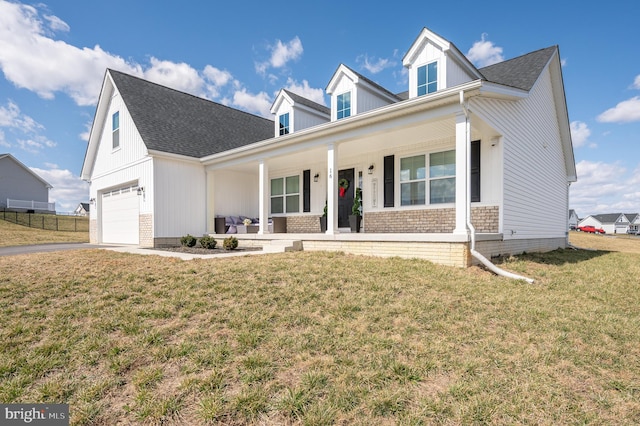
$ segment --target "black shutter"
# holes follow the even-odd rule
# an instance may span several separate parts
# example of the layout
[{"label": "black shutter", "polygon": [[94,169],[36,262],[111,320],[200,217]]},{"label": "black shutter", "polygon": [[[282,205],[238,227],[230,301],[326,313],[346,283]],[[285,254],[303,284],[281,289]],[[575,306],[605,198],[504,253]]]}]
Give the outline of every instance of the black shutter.
[{"label": "black shutter", "polygon": [[384,156],[384,207],[394,207],[394,180],[395,162],[394,155]]},{"label": "black shutter", "polygon": [[471,159],[470,172],[471,198],[471,202],[481,202],[480,189],[480,179],[481,175],[480,170],[480,140],[471,142],[470,161]]},{"label": "black shutter", "polygon": [[310,177],[311,170],[304,170],[303,173],[303,212],[311,212],[311,199],[310,189],[311,175]]}]

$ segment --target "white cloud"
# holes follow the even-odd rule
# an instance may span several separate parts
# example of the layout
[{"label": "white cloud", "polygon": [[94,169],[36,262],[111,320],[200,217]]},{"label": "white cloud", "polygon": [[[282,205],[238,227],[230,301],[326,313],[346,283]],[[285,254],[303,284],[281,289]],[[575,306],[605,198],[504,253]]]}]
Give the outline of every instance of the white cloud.
[{"label": "white cloud", "polygon": [[[10,131],[18,147],[30,153],[38,153],[46,148],[53,148],[57,144],[45,137],[42,133],[45,129],[41,124],[37,122],[32,118],[22,113],[18,105],[9,99],[6,106],[0,106],[0,128],[4,127]],[[1,145],[5,147],[10,147],[12,146],[4,132],[1,132]]]},{"label": "white cloud", "polygon": [[255,63],[255,69],[259,74],[264,76],[269,67],[276,68],[282,68],[286,66],[288,62],[299,59],[302,55],[304,50],[301,41],[297,35],[291,41],[284,43],[280,40],[276,40],[275,45],[267,47],[272,52],[269,60],[262,62]]},{"label": "white cloud", "polygon": [[303,80],[301,84],[294,80],[289,78],[285,87],[288,90],[296,94],[320,104],[326,106],[324,92],[324,90],[320,88],[314,88],[310,87],[307,80]]},{"label": "white cloud", "polygon": [[625,167],[618,163],[594,162],[583,160],[576,164],[578,181],[570,186],[570,207],[576,210],[581,217],[593,214],[624,212],[640,212],[640,194],[634,191],[640,183],[640,165],[630,175]]},{"label": "white cloud", "polygon": [[275,68],[280,68],[286,65],[289,61],[298,59],[303,54],[303,47],[299,37],[296,37],[287,43],[283,43],[279,40],[277,40],[276,44],[272,51],[272,55],[270,61],[271,66]]},{"label": "white cloud", "polygon": [[476,41],[466,54],[467,58],[478,67],[483,67],[504,61],[504,58],[502,54],[503,50],[502,47],[496,46],[490,41],[486,40],[488,33],[482,33],[480,41]]},{"label": "white cloud", "polygon": [[54,31],[58,31],[69,32],[70,28],[68,24],[56,16],[49,15],[45,15],[44,17],[49,23],[49,27]]},{"label": "white cloud", "polygon": [[271,118],[270,108],[272,103],[272,101],[266,92],[262,92],[255,94],[248,93],[246,89],[244,88],[235,92],[232,99],[231,104],[252,113],[260,115],[264,117]]},{"label": "white cloud", "polygon": [[587,142],[591,132],[586,123],[578,121],[574,121],[570,123],[571,135],[574,147],[580,147],[584,146]]},{"label": "white cloud", "polygon": [[640,75],[639,75],[637,76],[636,76],[633,84],[633,88],[638,89],[640,89]]},{"label": "white cloud", "polygon": [[196,70],[186,63],[177,63],[150,57],[151,67],[144,72],[144,77],[150,81],[182,91],[193,94],[202,95],[205,83],[203,79]]},{"label": "white cloud", "polygon": [[12,146],[6,141],[4,132],[1,129],[0,132],[0,146],[4,147],[9,148]]},{"label": "white cloud", "polygon": [[49,195],[50,202],[56,202],[56,211],[61,212],[73,212],[80,202],[87,202],[89,195],[89,187],[88,183],[81,180],[79,176],[74,175],[71,171],[64,169],[59,169],[55,164],[46,164],[51,169],[43,169],[31,167],[32,170],[53,186]]},{"label": "white cloud", "polygon": [[632,98],[621,102],[613,108],[608,109],[597,117],[597,120],[601,122],[612,123],[618,123],[640,121],[640,96],[636,96]]},{"label": "white cloud", "polygon": [[220,87],[224,86],[228,83],[234,79],[231,73],[225,70],[224,71],[210,65],[207,65],[204,70],[203,73],[207,80],[211,82],[216,86]]},{"label": "white cloud", "polygon": [[106,67],[115,68],[136,75],[141,75],[141,67],[129,63],[120,57],[104,51],[98,46],[91,48],[79,48],[47,36],[50,31],[64,29],[66,24],[60,19],[52,17],[41,19],[36,8],[22,4],[0,1],[0,66],[6,78],[18,87],[28,89],[47,99],[52,99],[57,91],[67,93],[79,105],[94,105],[100,89],[101,79]]},{"label": "white cloud", "polygon": [[18,129],[25,133],[32,133],[44,128],[43,126],[30,117],[21,113],[20,109],[17,104],[8,99],[7,106],[0,106],[0,127],[8,127]]},{"label": "white cloud", "polygon": [[366,53],[365,55],[361,55],[355,60],[364,68],[372,74],[377,74],[385,69],[396,65],[395,62],[385,58],[381,58],[369,57]]}]

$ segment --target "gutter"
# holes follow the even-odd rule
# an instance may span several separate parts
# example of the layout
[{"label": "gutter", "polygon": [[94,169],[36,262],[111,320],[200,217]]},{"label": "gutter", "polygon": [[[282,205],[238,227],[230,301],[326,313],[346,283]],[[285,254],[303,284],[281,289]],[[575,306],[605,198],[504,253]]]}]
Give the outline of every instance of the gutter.
[{"label": "gutter", "polygon": [[[529,283],[534,283],[533,279],[503,270],[491,262],[484,256],[475,249],[476,230],[471,222],[471,192],[470,175],[469,171],[471,166],[470,162],[471,160],[468,151],[465,157],[467,162],[466,187],[466,225],[469,232],[470,240],[470,251],[471,255],[488,269],[497,275],[518,280],[523,280]],[[466,122],[466,138],[465,149],[469,149],[471,137],[469,111],[465,101],[464,90],[460,90],[459,94],[460,100],[460,105],[464,113]]]}]

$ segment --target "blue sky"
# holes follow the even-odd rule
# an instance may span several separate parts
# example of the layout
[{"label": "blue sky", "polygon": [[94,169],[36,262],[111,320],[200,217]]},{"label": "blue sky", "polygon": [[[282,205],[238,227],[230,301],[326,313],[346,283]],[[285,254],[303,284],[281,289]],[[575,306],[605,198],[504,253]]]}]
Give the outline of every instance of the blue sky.
[{"label": "blue sky", "polygon": [[557,44],[560,50],[579,181],[572,185],[570,206],[582,217],[600,212],[640,212],[640,24],[640,2],[633,0],[609,2],[513,1],[459,1],[453,13],[449,2],[384,2],[374,6],[369,2],[298,2],[268,1],[220,2],[187,0],[164,3],[123,0],[96,2],[81,0],[53,0],[35,3],[0,0],[0,153],[10,153],[53,185],[50,197],[59,211],[67,212],[88,199],[88,186],[79,176],[105,68],[113,68],[266,117],[277,92],[282,87],[322,103],[329,104],[323,91],[339,64],[344,63],[394,92],[407,91],[407,77],[400,60],[424,26],[452,42],[479,67]]}]

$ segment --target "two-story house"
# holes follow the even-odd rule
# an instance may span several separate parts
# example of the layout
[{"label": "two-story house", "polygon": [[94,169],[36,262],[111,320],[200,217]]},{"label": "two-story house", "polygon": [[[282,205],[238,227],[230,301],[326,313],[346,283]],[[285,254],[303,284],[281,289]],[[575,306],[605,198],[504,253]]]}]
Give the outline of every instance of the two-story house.
[{"label": "two-story house", "polygon": [[[407,91],[396,95],[345,65],[339,65],[325,89],[331,100],[329,108],[282,89],[271,106],[275,121],[269,121],[108,69],[106,74],[81,176],[91,183],[90,196],[98,201],[91,211],[91,242],[122,242],[151,246],[168,243],[187,233],[195,235],[215,233],[215,217],[243,216],[256,218],[258,233],[238,236],[248,243],[266,244],[275,239],[301,240],[304,250],[335,250],[373,255],[419,257],[463,267],[473,263],[473,251],[487,256],[553,249],[566,246],[569,183],[577,180],[558,47],[552,46],[478,70],[452,43],[424,28],[402,58],[409,75]],[[351,233],[346,221],[358,187],[362,195],[362,232]],[[126,214],[132,228],[126,235],[137,237],[121,241],[111,222]],[[286,218],[286,234],[271,234],[267,223],[274,218]],[[128,195],[128,207],[117,207],[113,197]],[[326,211],[327,230],[321,233],[319,217]]]}]

